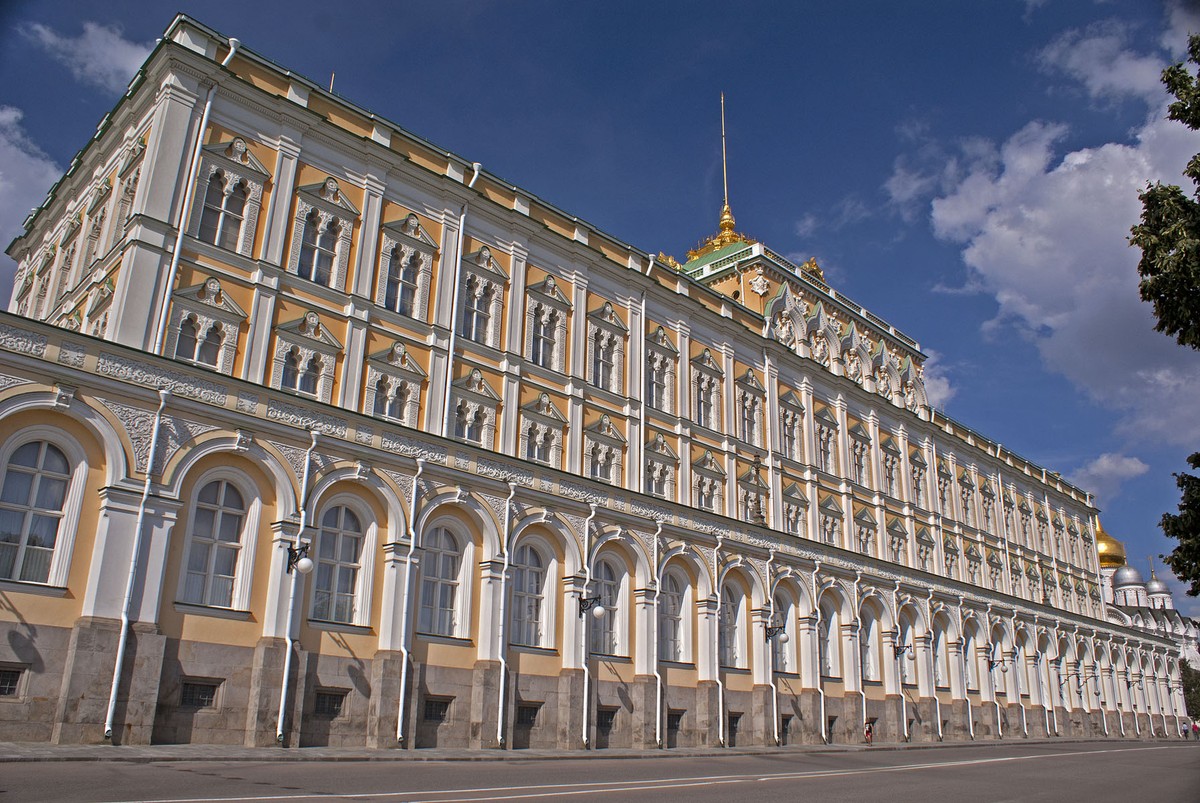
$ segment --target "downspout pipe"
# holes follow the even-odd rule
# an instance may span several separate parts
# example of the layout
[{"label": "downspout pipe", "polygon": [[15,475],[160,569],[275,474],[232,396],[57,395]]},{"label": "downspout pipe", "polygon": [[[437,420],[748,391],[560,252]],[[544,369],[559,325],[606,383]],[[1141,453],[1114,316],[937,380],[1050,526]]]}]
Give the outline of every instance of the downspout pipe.
[{"label": "downspout pipe", "polygon": [[424,471],[426,463],[424,459],[417,459],[417,472],[413,478],[410,510],[408,525],[408,535],[409,543],[405,558],[405,573],[402,600],[400,649],[402,662],[398,706],[398,717],[396,739],[398,744],[403,745],[405,741],[404,727],[410,659],[410,647],[409,608],[411,593],[412,566],[416,545],[416,513],[420,479]]},{"label": "downspout pipe", "polygon": [[[455,252],[450,328],[447,350],[447,364],[443,403],[443,418],[442,437],[449,437],[450,428],[453,417],[450,410],[451,394],[454,377],[454,359],[457,337],[460,294],[459,289],[462,278],[462,263],[465,235],[465,227],[468,209],[468,204],[465,200],[460,209],[459,226]],[[472,164],[473,175],[466,187],[472,190],[483,168],[480,161]]]},{"label": "downspout pipe", "polygon": [[[904,658],[897,645],[893,645],[894,658],[896,665],[896,673],[897,685],[902,707],[901,713],[902,732],[905,743],[910,740],[908,726],[906,698],[902,674],[902,662]],[[902,634],[900,627],[899,616],[898,595],[900,584],[896,581],[893,591],[893,610],[896,615],[896,625],[895,636],[897,642]],[[910,642],[909,649],[913,649],[910,633]]]},{"label": "downspout pipe", "polygon": [[[207,128],[217,84],[215,82],[207,91],[203,110],[193,143],[184,191],[180,198],[175,239],[170,262],[164,282],[152,353],[161,355],[165,339],[165,333],[173,287],[180,260],[185,228],[187,210],[193,198],[200,164],[204,134]],[[235,38],[228,39],[229,51],[220,66],[224,68],[228,66],[240,46],[240,41]]]},{"label": "downspout pipe", "polygon": [[[944,736],[941,715],[940,701],[936,682],[933,685],[933,696],[935,708],[938,742],[944,741]],[[928,595],[926,607],[927,607],[927,626],[932,632],[933,626],[933,617],[932,602],[934,591],[930,589]],[[931,658],[935,668],[938,661],[938,651],[935,649]],[[931,641],[931,646],[936,648],[937,645]],[[945,636],[943,632],[943,647]]]},{"label": "downspout pipe", "polygon": [[120,630],[105,722],[105,738],[111,740],[113,736],[117,700],[131,624],[131,612],[144,537],[145,514],[154,474],[154,464],[164,411],[171,392],[169,388],[160,388],[159,393],[159,403],[154,422],[143,488],[134,529],[134,537],[128,575],[123,599]]},{"label": "downspout pipe", "polygon": [[664,565],[660,563],[660,539],[663,524],[661,520],[657,520],[655,533],[653,539],[653,553],[655,572],[655,591],[653,599],[654,623],[651,628],[653,647],[653,662],[656,685],[656,713],[655,730],[656,744],[660,749],[664,747],[663,729],[664,711],[664,682],[661,670],[660,659],[660,637],[659,628],[660,600],[661,588],[664,576]]},{"label": "downspout pipe", "polygon": [[[590,747],[590,647],[587,616],[581,613],[582,622],[580,626],[581,654],[584,672],[583,694],[581,702],[582,708],[582,743],[585,748]],[[580,598],[586,597],[592,581],[591,565],[592,561],[591,548],[591,525],[597,514],[597,507],[595,503],[589,503],[590,512],[585,522],[584,541],[584,585]]]},{"label": "downspout pipe", "polygon": [[1094,660],[1093,670],[1097,685],[1097,694],[1098,708],[1101,715],[1104,733],[1107,738],[1110,735],[1107,720],[1107,714],[1105,708],[1105,702],[1103,693],[1103,679],[1100,670],[1099,662]]},{"label": "downspout pipe", "polygon": [[858,650],[859,682],[859,692],[862,703],[862,725],[864,732],[868,721],[867,712],[867,703],[865,691],[865,680],[862,675],[862,627],[860,586],[862,575],[862,571],[856,571],[854,588],[855,594],[855,615],[859,624],[856,636]]},{"label": "downspout pipe", "polygon": [[962,685],[964,698],[966,702],[968,726],[971,740],[975,741],[975,735],[973,717],[973,710],[970,701],[968,675],[968,657],[966,647],[965,620],[963,614],[963,608],[964,598],[959,595],[957,611],[959,625],[960,655],[962,662]]},{"label": "downspout pipe", "polygon": [[[772,695],[773,732],[775,745],[780,746],[778,688],[776,674],[774,641],[768,637],[767,642],[767,659],[770,675]],[[767,568],[769,616],[765,626],[769,628],[774,626],[775,607],[774,600],[775,584],[773,580],[772,567],[775,556],[775,549],[770,549],[768,557]],[[786,628],[781,635],[786,636]]]},{"label": "downspout pipe", "polygon": [[715,670],[714,676],[718,687],[718,732],[719,744],[723,747],[727,747],[725,700],[725,689],[722,677],[720,650],[721,609],[723,602],[723,587],[722,578],[719,567],[720,563],[720,553],[724,538],[718,534],[713,560],[713,576],[717,591],[716,626],[713,631],[713,654]]},{"label": "downspout pipe", "polygon": [[[302,574],[298,569],[290,573],[290,583],[286,625],[286,650],[280,690],[280,702],[277,723],[276,739],[281,745],[284,741],[287,706],[290,687],[290,676],[294,653],[298,645],[295,620],[296,605]],[[311,443],[306,453],[299,500],[300,506],[300,517],[296,540],[298,545],[303,541],[307,525],[307,499],[311,470],[311,458],[318,441],[318,432],[311,431]]]},{"label": "downspout pipe", "polygon": [[497,640],[497,648],[499,660],[499,677],[496,738],[498,746],[503,747],[505,743],[504,732],[506,707],[507,659],[507,633],[506,626],[508,605],[508,580],[511,556],[511,514],[513,501],[518,486],[512,480],[508,484],[509,494],[505,503],[505,511],[502,537],[503,565],[501,580],[501,593]]},{"label": "downspout pipe", "polygon": [[829,744],[828,726],[826,714],[826,700],[823,688],[823,678],[820,663],[820,626],[822,615],[817,588],[817,578],[821,565],[818,560],[814,565],[812,576],[813,599],[815,619],[815,633],[817,641],[817,670],[816,675],[820,706],[820,730],[823,742]]},{"label": "downspout pipe", "polygon": [[1011,654],[1013,659],[1014,684],[1017,688],[1017,696],[1021,711],[1023,738],[1029,738],[1026,707],[1021,697],[1021,678],[1025,673],[1026,657],[1022,651],[1019,656],[1023,664],[1018,668],[1017,663],[1018,652],[1016,647],[1017,629],[1017,618],[1014,612],[1011,623],[1013,642],[1013,650]]}]

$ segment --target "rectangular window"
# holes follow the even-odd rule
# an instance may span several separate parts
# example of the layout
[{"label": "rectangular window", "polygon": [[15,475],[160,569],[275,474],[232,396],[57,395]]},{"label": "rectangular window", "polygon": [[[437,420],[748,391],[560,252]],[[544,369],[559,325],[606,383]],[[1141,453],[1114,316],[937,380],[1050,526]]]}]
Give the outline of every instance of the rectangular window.
[{"label": "rectangular window", "polygon": [[597,712],[596,726],[597,730],[603,733],[609,733],[613,728],[618,709],[610,707],[600,707]]},{"label": "rectangular window", "polygon": [[220,685],[220,681],[183,681],[181,695],[181,706],[187,708],[211,708],[217,705],[217,695]]},{"label": "rectangular window", "polygon": [[425,698],[423,717],[425,722],[433,722],[440,723],[445,722],[448,718],[449,709],[453,698]]},{"label": "rectangular window", "polygon": [[531,727],[537,725],[537,719],[542,703],[525,703],[517,706],[515,724],[519,726]]},{"label": "rectangular window", "polygon": [[667,716],[667,730],[677,732],[681,729],[682,719],[685,712],[682,710],[669,710]]},{"label": "rectangular window", "polygon": [[0,668],[0,697],[13,697],[18,696],[23,670],[14,668]]},{"label": "rectangular window", "polygon": [[323,690],[315,692],[314,713],[319,716],[335,718],[341,715],[348,692],[344,690]]}]

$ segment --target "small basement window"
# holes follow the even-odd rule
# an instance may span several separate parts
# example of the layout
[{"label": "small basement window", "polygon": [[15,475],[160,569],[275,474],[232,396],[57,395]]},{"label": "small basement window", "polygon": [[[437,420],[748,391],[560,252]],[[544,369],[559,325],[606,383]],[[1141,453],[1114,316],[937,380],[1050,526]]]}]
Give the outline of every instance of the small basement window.
[{"label": "small basement window", "polygon": [[535,726],[537,723],[537,718],[541,707],[541,703],[527,703],[518,705],[516,711],[516,724],[520,726]]},{"label": "small basement window", "polygon": [[220,685],[220,681],[184,681],[182,685],[181,698],[181,706],[187,708],[210,708],[216,706],[217,695]]},{"label": "small basement window", "polygon": [[435,722],[439,723],[447,721],[452,698],[426,698],[424,705],[424,720],[428,722]]},{"label": "small basement window", "polygon": [[335,718],[341,715],[347,694],[346,690],[327,689],[315,692],[314,711],[315,715],[331,718]]},{"label": "small basement window", "polygon": [[613,727],[618,708],[603,707],[598,709],[597,716],[596,726],[598,730],[605,732],[611,731]]},{"label": "small basement window", "polygon": [[20,688],[20,683],[23,673],[23,669],[8,667],[4,667],[0,669],[0,697],[11,697],[18,696]]}]

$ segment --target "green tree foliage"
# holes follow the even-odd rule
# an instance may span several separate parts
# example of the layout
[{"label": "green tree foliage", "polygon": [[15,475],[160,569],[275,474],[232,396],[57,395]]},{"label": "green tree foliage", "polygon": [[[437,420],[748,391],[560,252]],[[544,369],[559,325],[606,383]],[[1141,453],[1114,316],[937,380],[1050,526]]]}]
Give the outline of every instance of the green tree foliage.
[{"label": "green tree foliage", "polygon": [[[1191,596],[1200,596],[1200,476],[1177,472],[1174,477],[1181,492],[1178,514],[1165,513],[1160,520],[1160,526],[1166,535],[1177,540],[1178,544],[1170,554],[1161,557],[1177,577],[1190,584],[1187,594]],[[1200,451],[1188,457],[1188,464],[1194,469],[1200,469]]]},{"label": "green tree foliage", "polygon": [[[1132,228],[1130,242],[1143,250],[1139,266],[1141,299],[1152,304],[1157,321],[1156,329],[1176,338],[1178,344],[1200,349],[1200,201],[1200,153],[1189,161],[1183,173],[1194,183],[1190,197],[1179,186],[1156,183],[1140,194],[1143,207],[1141,222]],[[1193,76],[1183,64],[1176,64],[1163,71],[1162,81],[1176,99],[1169,107],[1168,118],[1200,131],[1200,74]],[[1192,35],[1189,40],[1189,62],[1200,67],[1200,35]]]},{"label": "green tree foliage", "polygon": [[1185,659],[1180,665],[1181,669],[1182,683],[1185,702],[1185,709],[1189,717],[1194,720],[1200,718],[1200,669],[1192,668]]}]

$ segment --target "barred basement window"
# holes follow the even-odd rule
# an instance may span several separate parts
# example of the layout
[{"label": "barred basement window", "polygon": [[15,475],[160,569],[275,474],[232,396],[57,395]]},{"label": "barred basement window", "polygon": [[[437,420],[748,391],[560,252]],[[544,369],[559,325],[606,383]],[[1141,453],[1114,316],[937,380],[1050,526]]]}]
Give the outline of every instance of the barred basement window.
[{"label": "barred basement window", "polygon": [[667,716],[667,731],[678,731],[681,729],[682,719],[684,715],[684,711],[680,710],[669,710]]},{"label": "barred basement window", "polygon": [[448,718],[449,709],[453,698],[426,698],[424,708],[424,714],[423,719],[427,722],[435,722],[440,723],[445,722]]},{"label": "barred basement window", "polygon": [[0,671],[0,697],[10,697],[17,696],[20,685],[22,670],[13,668],[2,668]]},{"label": "barred basement window", "polygon": [[618,708],[602,707],[597,710],[596,726],[599,731],[604,732],[609,732],[613,727]]},{"label": "barred basement window", "polygon": [[319,716],[335,718],[341,715],[347,694],[347,690],[325,690],[315,692],[314,713]]},{"label": "barred basement window", "polygon": [[537,723],[537,719],[542,703],[527,703],[518,705],[516,711],[516,725],[523,726],[535,726]]},{"label": "barred basement window", "polygon": [[186,681],[182,683],[181,706],[188,708],[211,708],[216,706],[217,693],[220,686],[220,681]]}]

